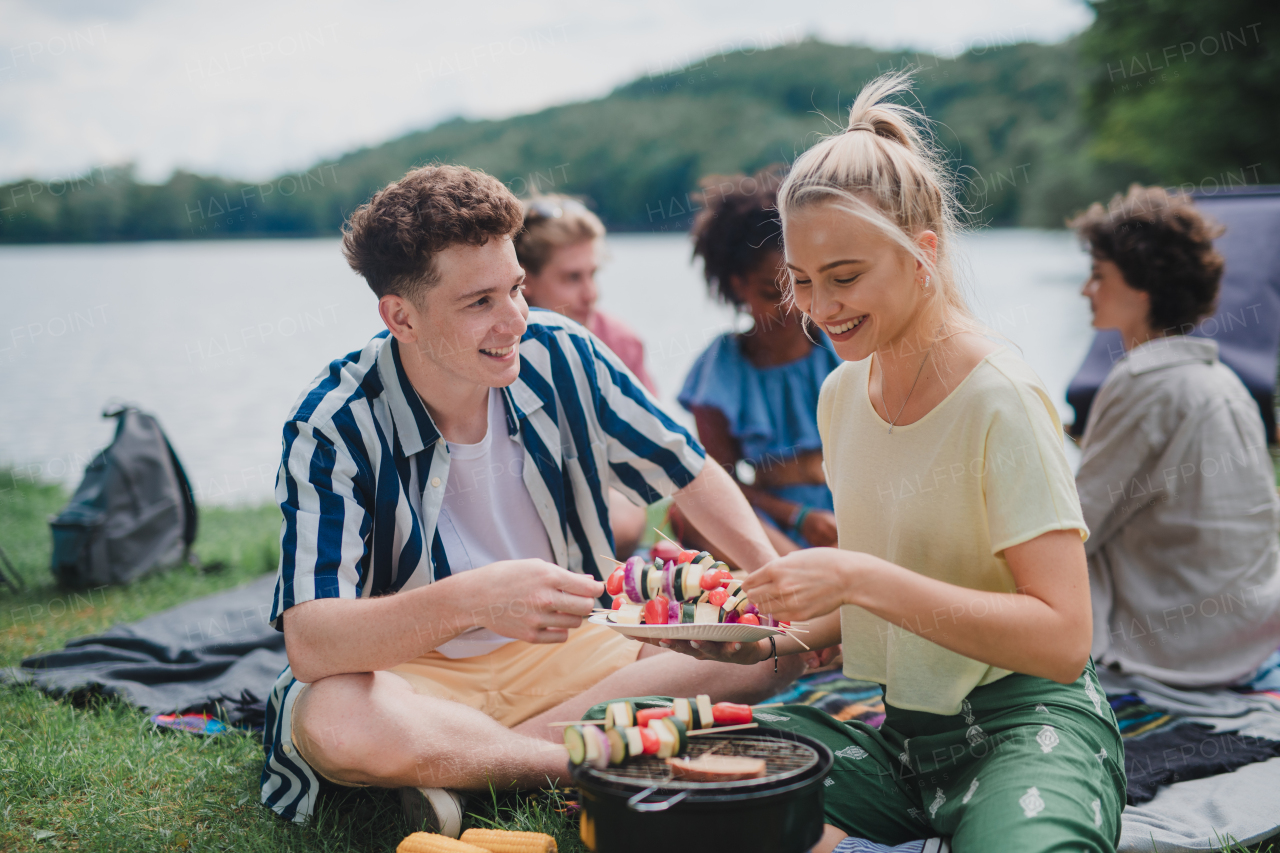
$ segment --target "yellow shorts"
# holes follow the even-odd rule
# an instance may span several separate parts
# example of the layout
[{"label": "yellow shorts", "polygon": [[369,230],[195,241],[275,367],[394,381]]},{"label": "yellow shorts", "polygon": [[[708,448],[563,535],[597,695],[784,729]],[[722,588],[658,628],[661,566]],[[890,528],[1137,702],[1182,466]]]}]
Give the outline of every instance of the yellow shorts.
[{"label": "yellow shorts", "polygon": [[[606,627],[584,622],[579,628],[571,630],[565,643],[537,644],[514,641],[479,657],[452,659],[433,651],[387,670],[408,682],[415,693],[453,701],[477,709],[509,728],[538,715],[578,695],[616,671],[636,661],[643,645]],[[306,757],[293,734],[298,729],[291,722],[291,738],[303,761]],[[336,784],[357,788],[365,785],[328,780]],[[298,698],[307,686],[302,684]],[[295,699],[291,711],[298,706]]]}]

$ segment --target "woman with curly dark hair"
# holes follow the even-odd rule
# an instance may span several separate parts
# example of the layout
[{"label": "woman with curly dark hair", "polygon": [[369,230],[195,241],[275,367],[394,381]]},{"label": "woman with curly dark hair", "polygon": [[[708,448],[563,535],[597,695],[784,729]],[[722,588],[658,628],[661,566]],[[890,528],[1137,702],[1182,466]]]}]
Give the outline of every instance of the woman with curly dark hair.
[{"label": "woman with curly dark hair", "polygon": [[1113,366],[1092,405],[1082,442],[1083,457],[1076,481],[1090,536],[1086,544],[1093,611],[1092,654],[1097,663],[1185,688],[1229,684],[1248,679],[1280,644],[1280,508],[1258,408],[1237,375],[1219,361],[1216,341],[1186,334],[1214,311],[1224,262],[1212,242],[1223,230],[1203,217],[1187,197],[1136,185],[1105,208],[1098,203],[1071,222],[1093,255],[1092,273],[1083,290],[1091,305],[1096,329],[1119,329],[1126,353]]},{"label": "woman with curly dark hair", "polygon": [[799,313],[785,303],[782,285],[781,229],[776,208],[776,193],[784,174],[781,166],[771,166],[752,175],[712,176],[701,181],[703,208],[693,225],[694,255],[703,259],[705,280],[712,296],[750,315],[754,324],[748,332],[724,334],[713,341],[692,366],[677,400],[695,416],[699,435],[709,454],[733,473],[743,459],[755,469],[754,483],[741,485],[749,501],[766,522],[766,529],[781,554],[807,544],[827,546],[836,544],[831,492],[825,482],[816,416],[817,397],[824,379],[840,362],[824,335],[815,329],[807,335]]}]

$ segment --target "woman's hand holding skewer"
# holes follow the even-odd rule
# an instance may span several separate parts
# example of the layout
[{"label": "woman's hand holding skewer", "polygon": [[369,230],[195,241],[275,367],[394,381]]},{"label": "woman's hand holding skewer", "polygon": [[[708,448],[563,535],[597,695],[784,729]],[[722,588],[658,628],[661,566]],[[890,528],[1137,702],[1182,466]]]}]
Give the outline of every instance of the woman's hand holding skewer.
[{"label": "woman's hand holding skewer", "polygon": [[846,602],[849,591],[856,583],[859,553],[832,548],[810,548],[796,551],[768,563],[744,579],[743,589],[762,612],[782,621],[797,621],[813,619],[836,611]]}]

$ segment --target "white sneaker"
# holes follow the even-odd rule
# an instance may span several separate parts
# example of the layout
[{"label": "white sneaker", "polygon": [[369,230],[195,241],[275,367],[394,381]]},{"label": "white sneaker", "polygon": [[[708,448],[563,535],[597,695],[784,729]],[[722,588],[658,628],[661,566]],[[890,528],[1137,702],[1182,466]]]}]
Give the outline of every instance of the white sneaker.
[{"label": "white sneaker", "polygon": [[411,830],[434,832],[457,840],[461,833],[464,802],[462,795],[448,789],[436,788],[401,787],[400,793],[403,812]]}]

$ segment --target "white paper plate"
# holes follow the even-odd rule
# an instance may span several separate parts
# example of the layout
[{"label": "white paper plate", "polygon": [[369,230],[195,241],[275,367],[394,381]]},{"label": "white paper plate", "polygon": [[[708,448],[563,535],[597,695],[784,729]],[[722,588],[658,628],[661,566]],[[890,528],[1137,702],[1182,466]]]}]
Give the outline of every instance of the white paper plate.
[{"label": "white paper plate", "polygon": [[596,613],[587,620],[593,624],[604,625],[628,637],[637,638],[692,640],[715,642],[755,642],[770,636],[784,633],[777,628],[735,623],[695,624],[633,625],[609,622],[606,613]]}]

